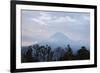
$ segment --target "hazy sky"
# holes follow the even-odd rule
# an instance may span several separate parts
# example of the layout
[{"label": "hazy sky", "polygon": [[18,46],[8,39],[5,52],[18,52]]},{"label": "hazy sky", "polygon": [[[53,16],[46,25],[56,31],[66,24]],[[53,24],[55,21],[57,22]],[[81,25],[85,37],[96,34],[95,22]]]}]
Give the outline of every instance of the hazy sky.
[{"label": "hazy sky", "polygon": [[82,13],[70,12],[62,12],[46,11],[41,11],[27,10],[23,10],[21,11],[22,21],[21,19],[22,27],[22,45],[29,45],[35,43],[35,42],[43,40],[48,38],[53,35],[57,32],[59,32],[63,33],[68,37],[73,40],[80,41],[83,43],[88,44],[90,43],[90,15],[89,13],[85,13],[81,12]]}]

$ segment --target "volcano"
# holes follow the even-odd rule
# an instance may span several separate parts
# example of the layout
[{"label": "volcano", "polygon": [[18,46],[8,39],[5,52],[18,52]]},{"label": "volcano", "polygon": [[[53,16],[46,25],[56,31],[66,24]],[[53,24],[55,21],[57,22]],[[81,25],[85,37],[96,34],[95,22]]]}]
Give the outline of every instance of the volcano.
[{"label": "volcano", "polygon": [[[65,56],[67,51],[68,51],[69,47],[70,47],[73,53],[73,55],[77,55],[77,52],[83,45],[80,44],[80,42],[75,41],[71,39],[66,35],[64,33],[58,32],[54,34],[47,39],[44,40],[40,42],[38,41],[37,43],[30,46],[22,47],[21,53],[22,55],[27,53],[28,49],[31,48],[32,50],[32,57],[38,60],[39,61],[46,61],[50,60],[53,61],[57,61],[65,58],[63,57]],[[85,46],[87,47],[86,44]]]},{"label": "volcano", "polygon": [[53,50],[57,48],[58,47],[60,47],[64,49],[64,51],[66,47],[67,49],[67,45],[70,45],[73,51],[73,53],[77,53],[75,52],[81,47],[80,43],[71,39],[67,36],[64,34],[60,32],[58,32],[56,33],[47,39],[40,42],[39,45],[45,45],[43,46],[48,45],[53,49],[51,50]]}]

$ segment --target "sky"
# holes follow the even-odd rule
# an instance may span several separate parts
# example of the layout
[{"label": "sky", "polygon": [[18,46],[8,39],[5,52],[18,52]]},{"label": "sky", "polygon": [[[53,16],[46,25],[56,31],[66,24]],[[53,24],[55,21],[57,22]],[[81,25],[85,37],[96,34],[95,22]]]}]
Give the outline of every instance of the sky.
[{"label": "sky", "polygon": [[31,45],[38,42],[39,41],[41,41],[47,39],[56,33],[59,32],[63,33],[65,35],[71,39],[76,41],[80,41],[81,43],[90,44],[90,14],[87,12],[65,12],[57,11],[59,12],[51,11],[44,11],[28,10],[21,10],[21,28],[22,32],[21,30],[22,46],[24,46]]}]

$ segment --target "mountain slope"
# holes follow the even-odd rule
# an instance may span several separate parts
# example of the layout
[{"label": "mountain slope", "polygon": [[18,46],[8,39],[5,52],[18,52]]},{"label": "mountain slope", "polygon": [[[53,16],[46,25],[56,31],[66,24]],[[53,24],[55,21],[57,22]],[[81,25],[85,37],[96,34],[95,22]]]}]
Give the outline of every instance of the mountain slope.
[{"label": "mountain slope", "polygon": [[58,32],[56,33],[49,38],[45,40],[44,40],[38,44],[43,45],[49,45],[52,49],[53,50],[57,48],[57,47],[61,47],[65,50],[66,47],[67,49],[67,45],[70,45],[74,53],[82,46],[77,42],[72,40],[68,37],[62,33]]}]

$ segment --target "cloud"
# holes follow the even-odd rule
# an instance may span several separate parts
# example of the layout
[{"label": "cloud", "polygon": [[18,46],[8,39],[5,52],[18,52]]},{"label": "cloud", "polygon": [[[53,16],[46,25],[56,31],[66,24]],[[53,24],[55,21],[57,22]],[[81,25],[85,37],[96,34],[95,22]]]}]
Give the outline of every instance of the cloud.
[{"label": "cloud", "polygon": [[32,18],[33,22],[35,21],[36,22],[40,25],[47,25],[43,20],[35,18]]},{"label": "cloud", "polygon": [[66,16],[65,19],[70,22],[76,22],[77,20],[76,19],[69,16]]},{"label": "cloud", "polygon": [[49,12],[40,12],[39,15],[41,16],[34,17],[30,19],[36,22],[40,25],[48,25],[48,22],[51,22],[53,17],[49,14],[47,13]]},{"label": "cloud", "polygon": [[72,16],[66,16],[68,15],[64,16],[53,15],[46,13],[48,12],[40,12],[40,16],[34,18],[34,17],[30,19],[34,21],[32,22],[36,22],[40,25],[50,25],[51,26],[55,24],[62,23],[75,23],[77,20],[76,19],[71,17]]},{"label": "cloud", "polygon": [[66,23],[71,22],[76,22],[76,19],[73,18],[69,16],[64,16],[62,17],[58,17],[54,20],[51,22],[58,23],[63,23],[68,22]]},{"label": "cloud", "polygon": [[[23,39],[23,43],[28,42],[28,44],[30,39],[30,43],[33,43],[39,40],[42,40],[51,36],[55,33],[57,32],[61,32],[67,35],[73,39],[78,40],[83,39],[87,39],[87,41],[89,41],[90,33],[90,17],[89,13],[78,13],[74,12],[76,13],[72,12],[74,13],[70,12],[55,12],[51,11],[53,12],[47,11],[31,11],[23,10],[22,13],[22,35],[23,37],[24,35]],[[85,40],[81,41],[84,42],[84,41]],[[26,36],[26,38],[24,38],[25,37]]]},{"label": "cloud", "polygon": [[41,20],[48,21],[52,20],[52,15],[51,17],[50,13],[46,12],[40,12],[40,16],[39,19]]}]

